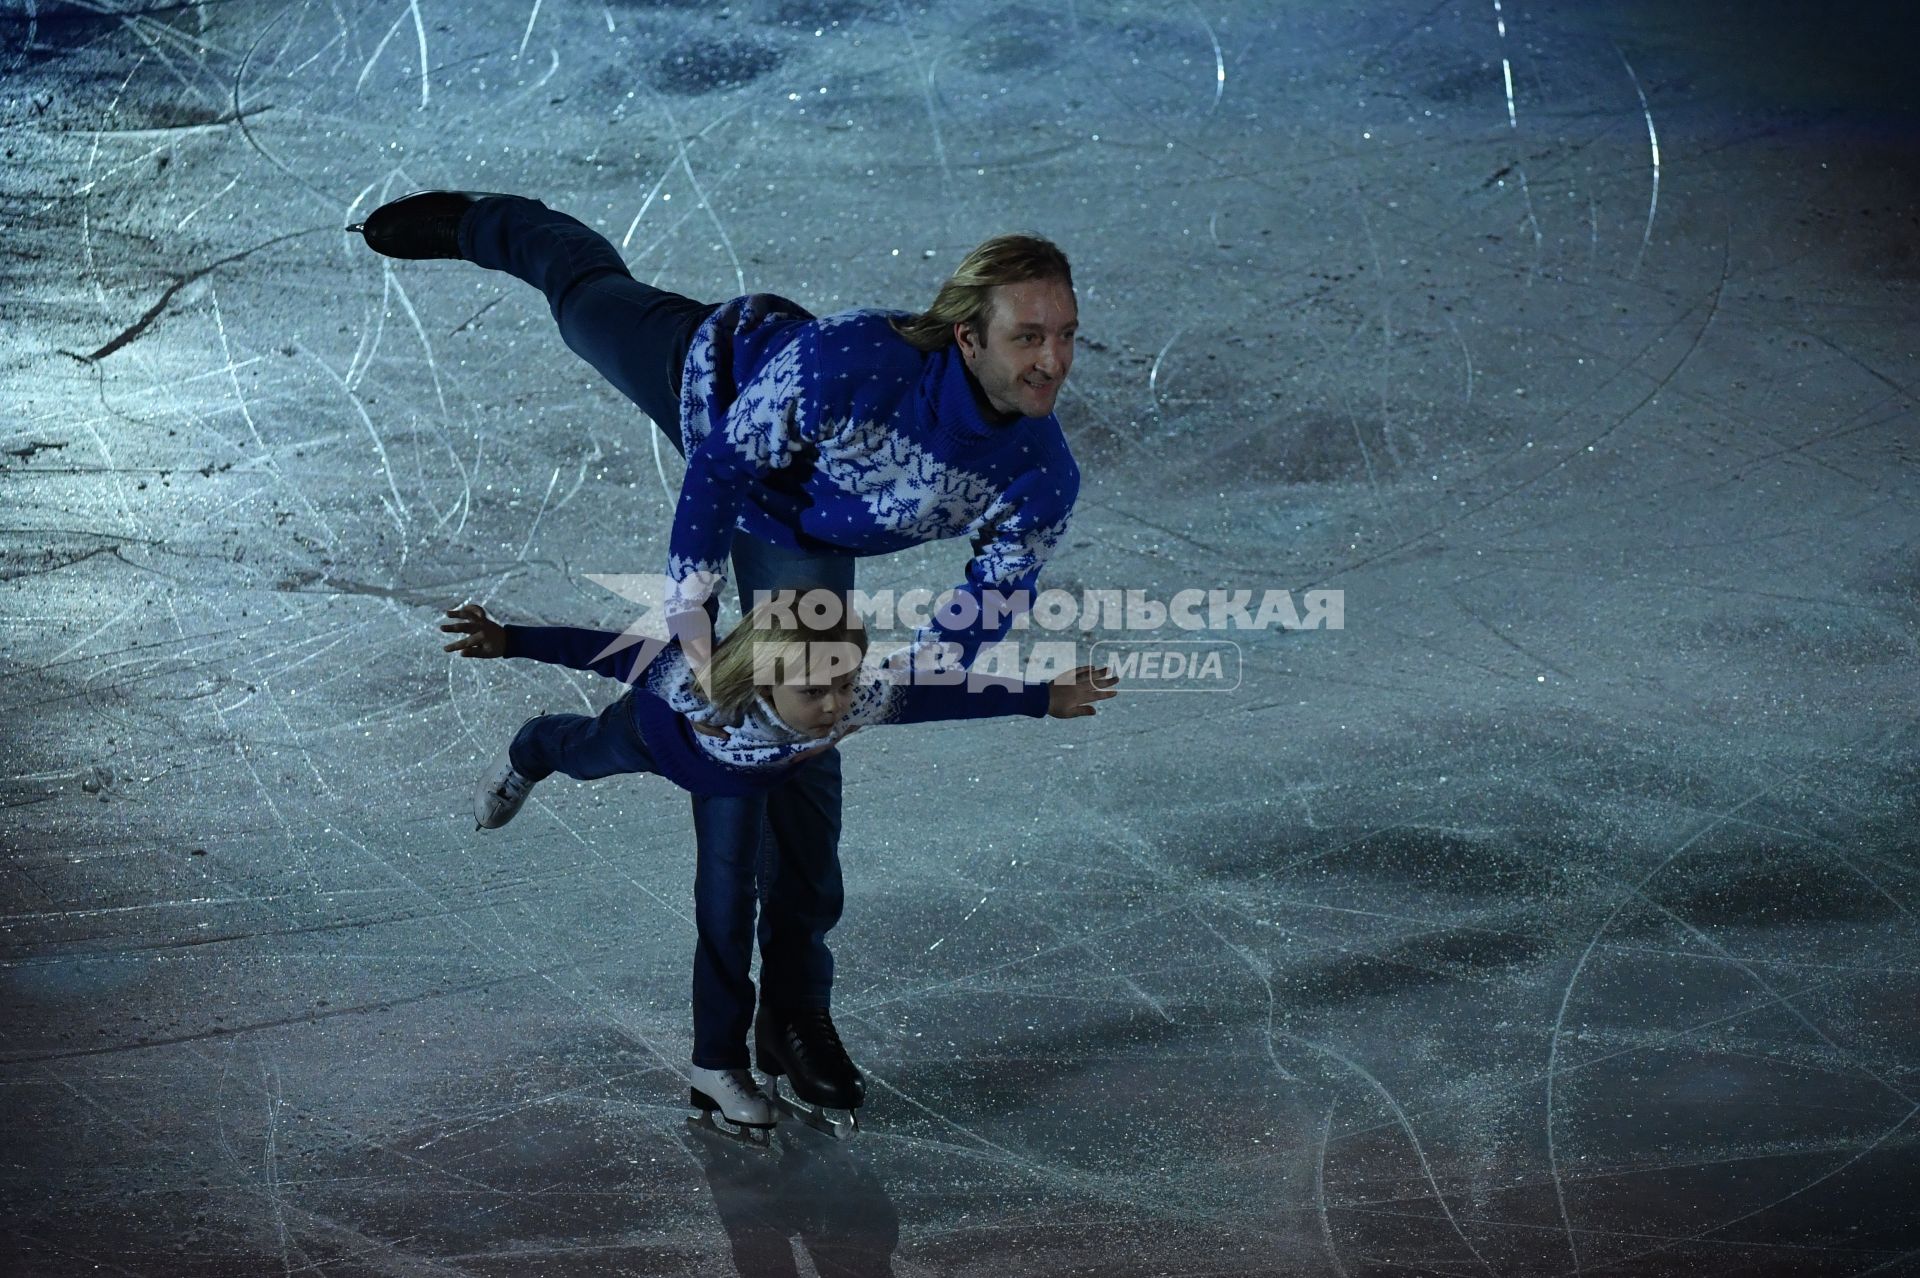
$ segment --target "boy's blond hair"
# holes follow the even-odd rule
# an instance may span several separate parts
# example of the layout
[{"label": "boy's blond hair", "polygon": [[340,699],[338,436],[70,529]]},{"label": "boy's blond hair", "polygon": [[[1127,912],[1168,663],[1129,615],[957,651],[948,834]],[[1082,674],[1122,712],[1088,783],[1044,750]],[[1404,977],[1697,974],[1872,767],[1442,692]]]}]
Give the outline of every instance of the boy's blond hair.
[{"label": "boy's blond hair", "polygon": [[825,682],[813,676],[826,662],[841,670],[857,664],[867,649],[867,631],[845,597],[827,588],[797,588],[773,592],[715,646],[707,673],[706,699],[726,719],[740,718],[758,693],[771,687],[774,680],[797,683]]},{"label": "boy's blond hair", "polygon": [[969,326],[984,342],[993,287],[1037,280],[1057,280],[1072,289],[1069,259],[1059,247],[1046,239],[1018,233],[991,237],[972,250],[940,288],[931,306],[920,314],[892,321],[893,329],[920,351],[934,352],[954,343],[954,325]]}]

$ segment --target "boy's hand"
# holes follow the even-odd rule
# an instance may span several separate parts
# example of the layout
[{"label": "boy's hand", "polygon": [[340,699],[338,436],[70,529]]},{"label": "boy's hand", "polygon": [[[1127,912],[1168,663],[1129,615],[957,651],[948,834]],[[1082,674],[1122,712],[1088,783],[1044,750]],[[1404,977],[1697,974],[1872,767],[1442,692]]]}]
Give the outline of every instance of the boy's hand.
[{"label": "boy's hand", "polygon": [[481,606],[469,603],[448,611],[445,615],[456,620],[439,626],[443,632],[468,636],[463,639],[444,645],[444,651],[472,658],[499,658],[505,655],[505,628],[489,618]]},{"label": "boy's hand", "polygon": [[710,671],[712,658],[711,641],[705,638],[689,637],[682,641],[682,652],[696,680],[697,685],[703,695],[711,696],[712,692]]},{"label": "boy's hand", "polygon": [[676,639],[701,692],[710,696],[711,690],[709,671],[712,657],[713,639],[711,619],[705,611],[697,609],[670,615],[667,619],[669,638]]},{"label": "boy's hand", "polygon": [[1066,718],[1090,716],[1096,713],[1093,703],[1117,696],[1118,677],[1105,667],[1096,672],[1093,666],[1081,666],[1054,679],[1050,685],[1048,715],[1058,718]]}]

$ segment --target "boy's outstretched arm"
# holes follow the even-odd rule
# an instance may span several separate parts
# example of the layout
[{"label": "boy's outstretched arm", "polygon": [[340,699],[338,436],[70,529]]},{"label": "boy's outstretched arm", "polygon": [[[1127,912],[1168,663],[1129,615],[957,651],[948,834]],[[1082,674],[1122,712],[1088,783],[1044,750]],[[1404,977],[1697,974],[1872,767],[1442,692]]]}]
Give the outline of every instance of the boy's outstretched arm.
[{"label": "boy's outstretched arm", "polygon": [[661,641],[637,635],[572,627],[504,626],[490,619],[480,605],[468,603],[446,613],[453,621],[441,624],[441,631],[468,636],[443,647],[464,657],[510,657],[531,659],[600,675],[632,684],[662,647]]},{"label": "boy's outstretched arm", "polygon": [[1096,714],[1094,703],[1116,697],[1118,677],[1108,670],[1083,665],[1046,683],[1026,683],[1013,679],[987,679],[975,674],[960,680],[912,681],[883,673],[864,688],[849,717],[850,724],[903,724],[1005,716],[1073,718]]}]

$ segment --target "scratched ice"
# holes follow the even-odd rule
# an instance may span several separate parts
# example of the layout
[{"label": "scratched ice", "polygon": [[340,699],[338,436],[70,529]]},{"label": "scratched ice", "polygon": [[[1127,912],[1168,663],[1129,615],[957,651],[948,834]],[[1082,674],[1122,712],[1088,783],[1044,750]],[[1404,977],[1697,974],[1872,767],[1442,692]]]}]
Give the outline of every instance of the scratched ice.
[{"label": "scratched ice", "polygon": [[[1470,0],[973,5],[892,1],[15,0],[5,10],[0,627],[5,1272],[27,1274],[1864,1274],[1920,1271],[1920,993],[1916,393],[1920,380],[1913,30],[1893,6]],[[984,235],[1036,228],[1073,254],[1085,335],[1060,410],[1086,483],[1049,583],[1069,590],[1344,590],[1344,630],[1239,632],[1234,690],[1124,695],[1095,719],[892,729],[850,741],[835,1018],[871,1082],[863,1135],[838,1147],[788,1124],[767,1154],[711,1146],[684,1129],[693,852],[686,802],[656,779],[545,785],[512,828],[477,837],[464,814],[477,772],[528,713],[603,705],[613,689],[550,669],[446,659],[434,612],[469,597],[507,617],[624,626],[631,605],[589,577],[660,568],[680,464],[646,421],[565,350],[530,289],[460,263],[387,263],[341,229],[388,197],[434,186],[533,193],[603,229],[642,276],[712,300],[765,289],[829,310],[915,303]],[[951,586],[966,554],[958,541],[862,563],[864,589]]]}]

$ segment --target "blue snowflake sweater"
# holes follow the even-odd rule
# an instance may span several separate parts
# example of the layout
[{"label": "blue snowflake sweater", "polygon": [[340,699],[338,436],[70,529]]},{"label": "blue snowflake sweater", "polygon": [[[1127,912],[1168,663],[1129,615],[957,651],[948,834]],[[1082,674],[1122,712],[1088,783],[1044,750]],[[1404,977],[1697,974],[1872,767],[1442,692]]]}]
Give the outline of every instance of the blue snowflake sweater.
[{"label": "blue snowflake sweater", "polygon": [[[888,323],[901,312],[858,310],[818,318],[786,299],[764,294],[733,299],[705,321],[693,337],[684,371],[681,411],[687,466],[670,538],[668,617],[698,609],[720,589],[735,529],[789,548],[876,556],[942,537],[968,536],[973,548],[960,591],[979,603],[985,590],[1033,592],[1042,566],[1065,532],[1079,486],[1079,472],[1055,416],[994,423],[983,416],[962,357],[954,346],[928,354],[905,342]],[[956,645],[962,662],[1005,634],[1011,618],[977,609],[972,626],[949,626],[937,616],[909,645],[917,651],[936,641]]]},{"label": "blue snowflake sweater", "polygon": [[[598,674],[632,685],[625,701],[659,775],[696,794],[741,796],[759,793],[781,782],[795,756],[820,746],[825,738],[801,733],[783,722],[762,694],[742,714],[721,718],[697,691],[692,671],[676,641],[663,646],[630,635],[571,627],[537,627],[506,625],[506,656],[531,659]],[[1049,685],[968,678],[962,683],[942,684],[902,681],[869,662],[858,673],[850,705],[830,735],[835,742],[861,727],[1012,715],[1045,716],[1050,703]],[[693,730],[689,715],[728,729],[724,738]]]}]

